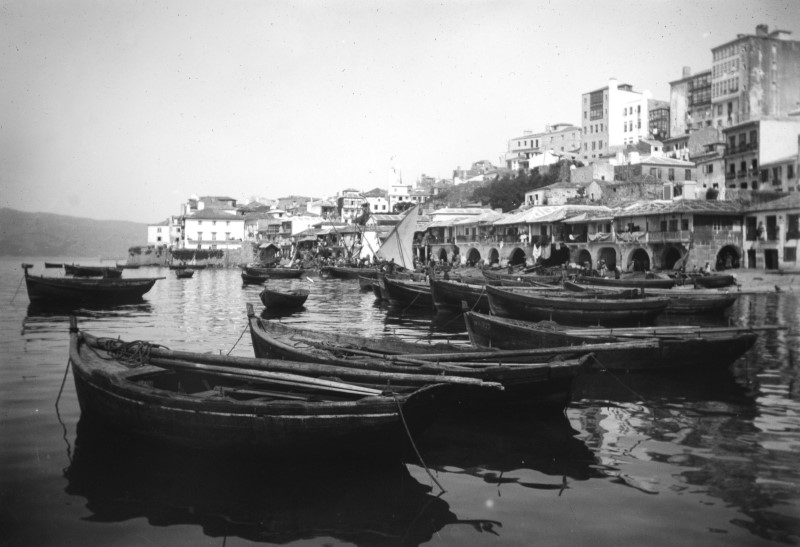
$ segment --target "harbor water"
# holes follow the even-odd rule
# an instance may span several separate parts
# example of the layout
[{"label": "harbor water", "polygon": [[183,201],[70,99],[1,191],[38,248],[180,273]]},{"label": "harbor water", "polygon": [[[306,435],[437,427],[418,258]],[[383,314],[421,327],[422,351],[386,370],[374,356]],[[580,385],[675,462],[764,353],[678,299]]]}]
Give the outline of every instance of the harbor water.
[{"label": "harbor water", "polygon": [[[800,545],[800,298],[794,293],[743,295],[722,318],[664,317],[658,323],[787,327],[761,332],[754,347],[727,370],[709,374],[658,375],[597,373],[581,374],[566,412],[541,416],[533,408],[500,414],[447,415],[414,441],[422,459],[415,456],[381,461],[319,454],[305,461],[277,461],[159,449],[126,437],[101,435],[82,422],[68,361],[68,312],[29,305],[20,267],[22,261],[34,264],[31,274],[64,275],[58,270],[42,270],[43,261],[61,262],[56,256],[0,260],[0,295],[4,310],[0,322],[0,545],[246,545],[257,543],[288,545],[742,545]],[[183,281],[166,268],[125,270],[123,277],[164,276],[139,304],[77,309],[79,327],[92,334],[155,342],[175,349],[252,356],[245,309],[250,302],[261,312],[260,286],[243,286],[237,269],[202,269]],[[300,279],[268,281],[276,287],[304,287],[312,291],[304,309],[274,318],[316,329],[467,345],[463,317],[389,308],[353,281],[322,279],[315,274]],[[69,257],[68,262],[98,263]]]}]

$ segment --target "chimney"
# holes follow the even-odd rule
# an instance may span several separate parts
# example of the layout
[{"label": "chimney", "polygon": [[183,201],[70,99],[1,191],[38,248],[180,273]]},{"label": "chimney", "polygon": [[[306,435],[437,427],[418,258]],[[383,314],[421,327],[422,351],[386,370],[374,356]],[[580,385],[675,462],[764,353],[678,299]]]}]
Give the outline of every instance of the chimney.
[{"label": "chimney", "polygon": [[692,70],[691,72],[691,67],[687,66],[684,66],[682,70],[682,76],[683,78],[687,78],[691,76]]},{"label": "chimney", "polygon": [[766,37],[768,34],[768,29],[769,29],[768,25],[762,24],[760,24],[756,26],[756,35],[760,37]]}]

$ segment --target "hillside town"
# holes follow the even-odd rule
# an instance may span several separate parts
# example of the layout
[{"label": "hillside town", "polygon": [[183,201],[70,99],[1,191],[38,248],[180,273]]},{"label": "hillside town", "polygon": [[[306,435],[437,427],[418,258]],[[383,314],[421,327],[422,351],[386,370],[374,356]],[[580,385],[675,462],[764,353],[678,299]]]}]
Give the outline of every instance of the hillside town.
[{"label": "hillside town", "polygon": [[[347,261],[372,260],[381,243],[412,205],[421,207],[414,244],[415,259],[443,261],[456,266],[477,265],[515,266],[559,262],[639,271],[684,268],[798,270],[797,254],[800,232],[800,41],[790,39],[791,32],[758,25],[753,34],[740,34],[710,49],[710,66],[694,73],[688,66],[669,83],[669,98],[656,99],[651,92],[613,78],[575,99],[578,124],[560,122],[508,138],[506,152],[495,162],[480,159],[468,169],[455,168],[450,179],[422,176],[411,185],[398,176],[387,186],[365,191],[348,187],[324,197],[236,198],[227,195],[191,196],[176,215],[148,226],[148,253],[167,261],[172,254],[214,250],[249,255],[256,259],[323,257]],[[458,189],[490,185],[505,178],[545,171],[558,174],[555,182],[527,191],[520,206],[505,211],[491,203],[452,198]]]}]

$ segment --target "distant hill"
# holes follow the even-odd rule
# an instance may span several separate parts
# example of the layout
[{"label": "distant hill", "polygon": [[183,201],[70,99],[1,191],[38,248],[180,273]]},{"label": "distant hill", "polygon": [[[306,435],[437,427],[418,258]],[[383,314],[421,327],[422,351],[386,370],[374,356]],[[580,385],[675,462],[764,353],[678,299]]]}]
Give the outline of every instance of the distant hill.
[{"label": "distant hill", "polygon": [[126,221],[97,220],[46,213],[32,213],[6,208],[0,208],[0,256],[29,256],[126,257],[130,246],[145,244],[147,235],[147,224]]}]

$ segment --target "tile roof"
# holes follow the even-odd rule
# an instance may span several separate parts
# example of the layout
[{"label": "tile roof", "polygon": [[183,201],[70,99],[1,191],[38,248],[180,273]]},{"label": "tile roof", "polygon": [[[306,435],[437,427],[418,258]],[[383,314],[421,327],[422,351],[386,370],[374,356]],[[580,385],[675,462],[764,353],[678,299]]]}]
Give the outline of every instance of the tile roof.
[{"label": "tile roof", "polygon": [[793,193],[772,201],[750,205],[744,207],[744,212],[769,211],[773,211],[790,209],[794,209],[796,214],[800,214],[800,193]]},{"label": "tile roof", "polygon": [[228,213],[223,212],[213,209],[206,208],[198,211],[186,217],[189,220],[193,219],[204,220],[225,220],[232,221],[230,220],[244,221],[243,217]]},{"label": "tile roof", "polygon": [[663,214],[684,213],[722,215],[733,215],[742,213],[742,206],[739,202],[711,200],[697,200],[680,199],[676,200],[655,200],[638,202],[615,209],[614,217],[625,217]]},{"label": "tile roof", "polygon": [[567,205],[546,205],[544,206],[537,206],[518,212],[507,215],[503,218],[493,223],[496,225],[509,225],[525,223],[556,222],[570,216],[584,212],[606,212],[610,213],[611,209],[605,206]]}]

